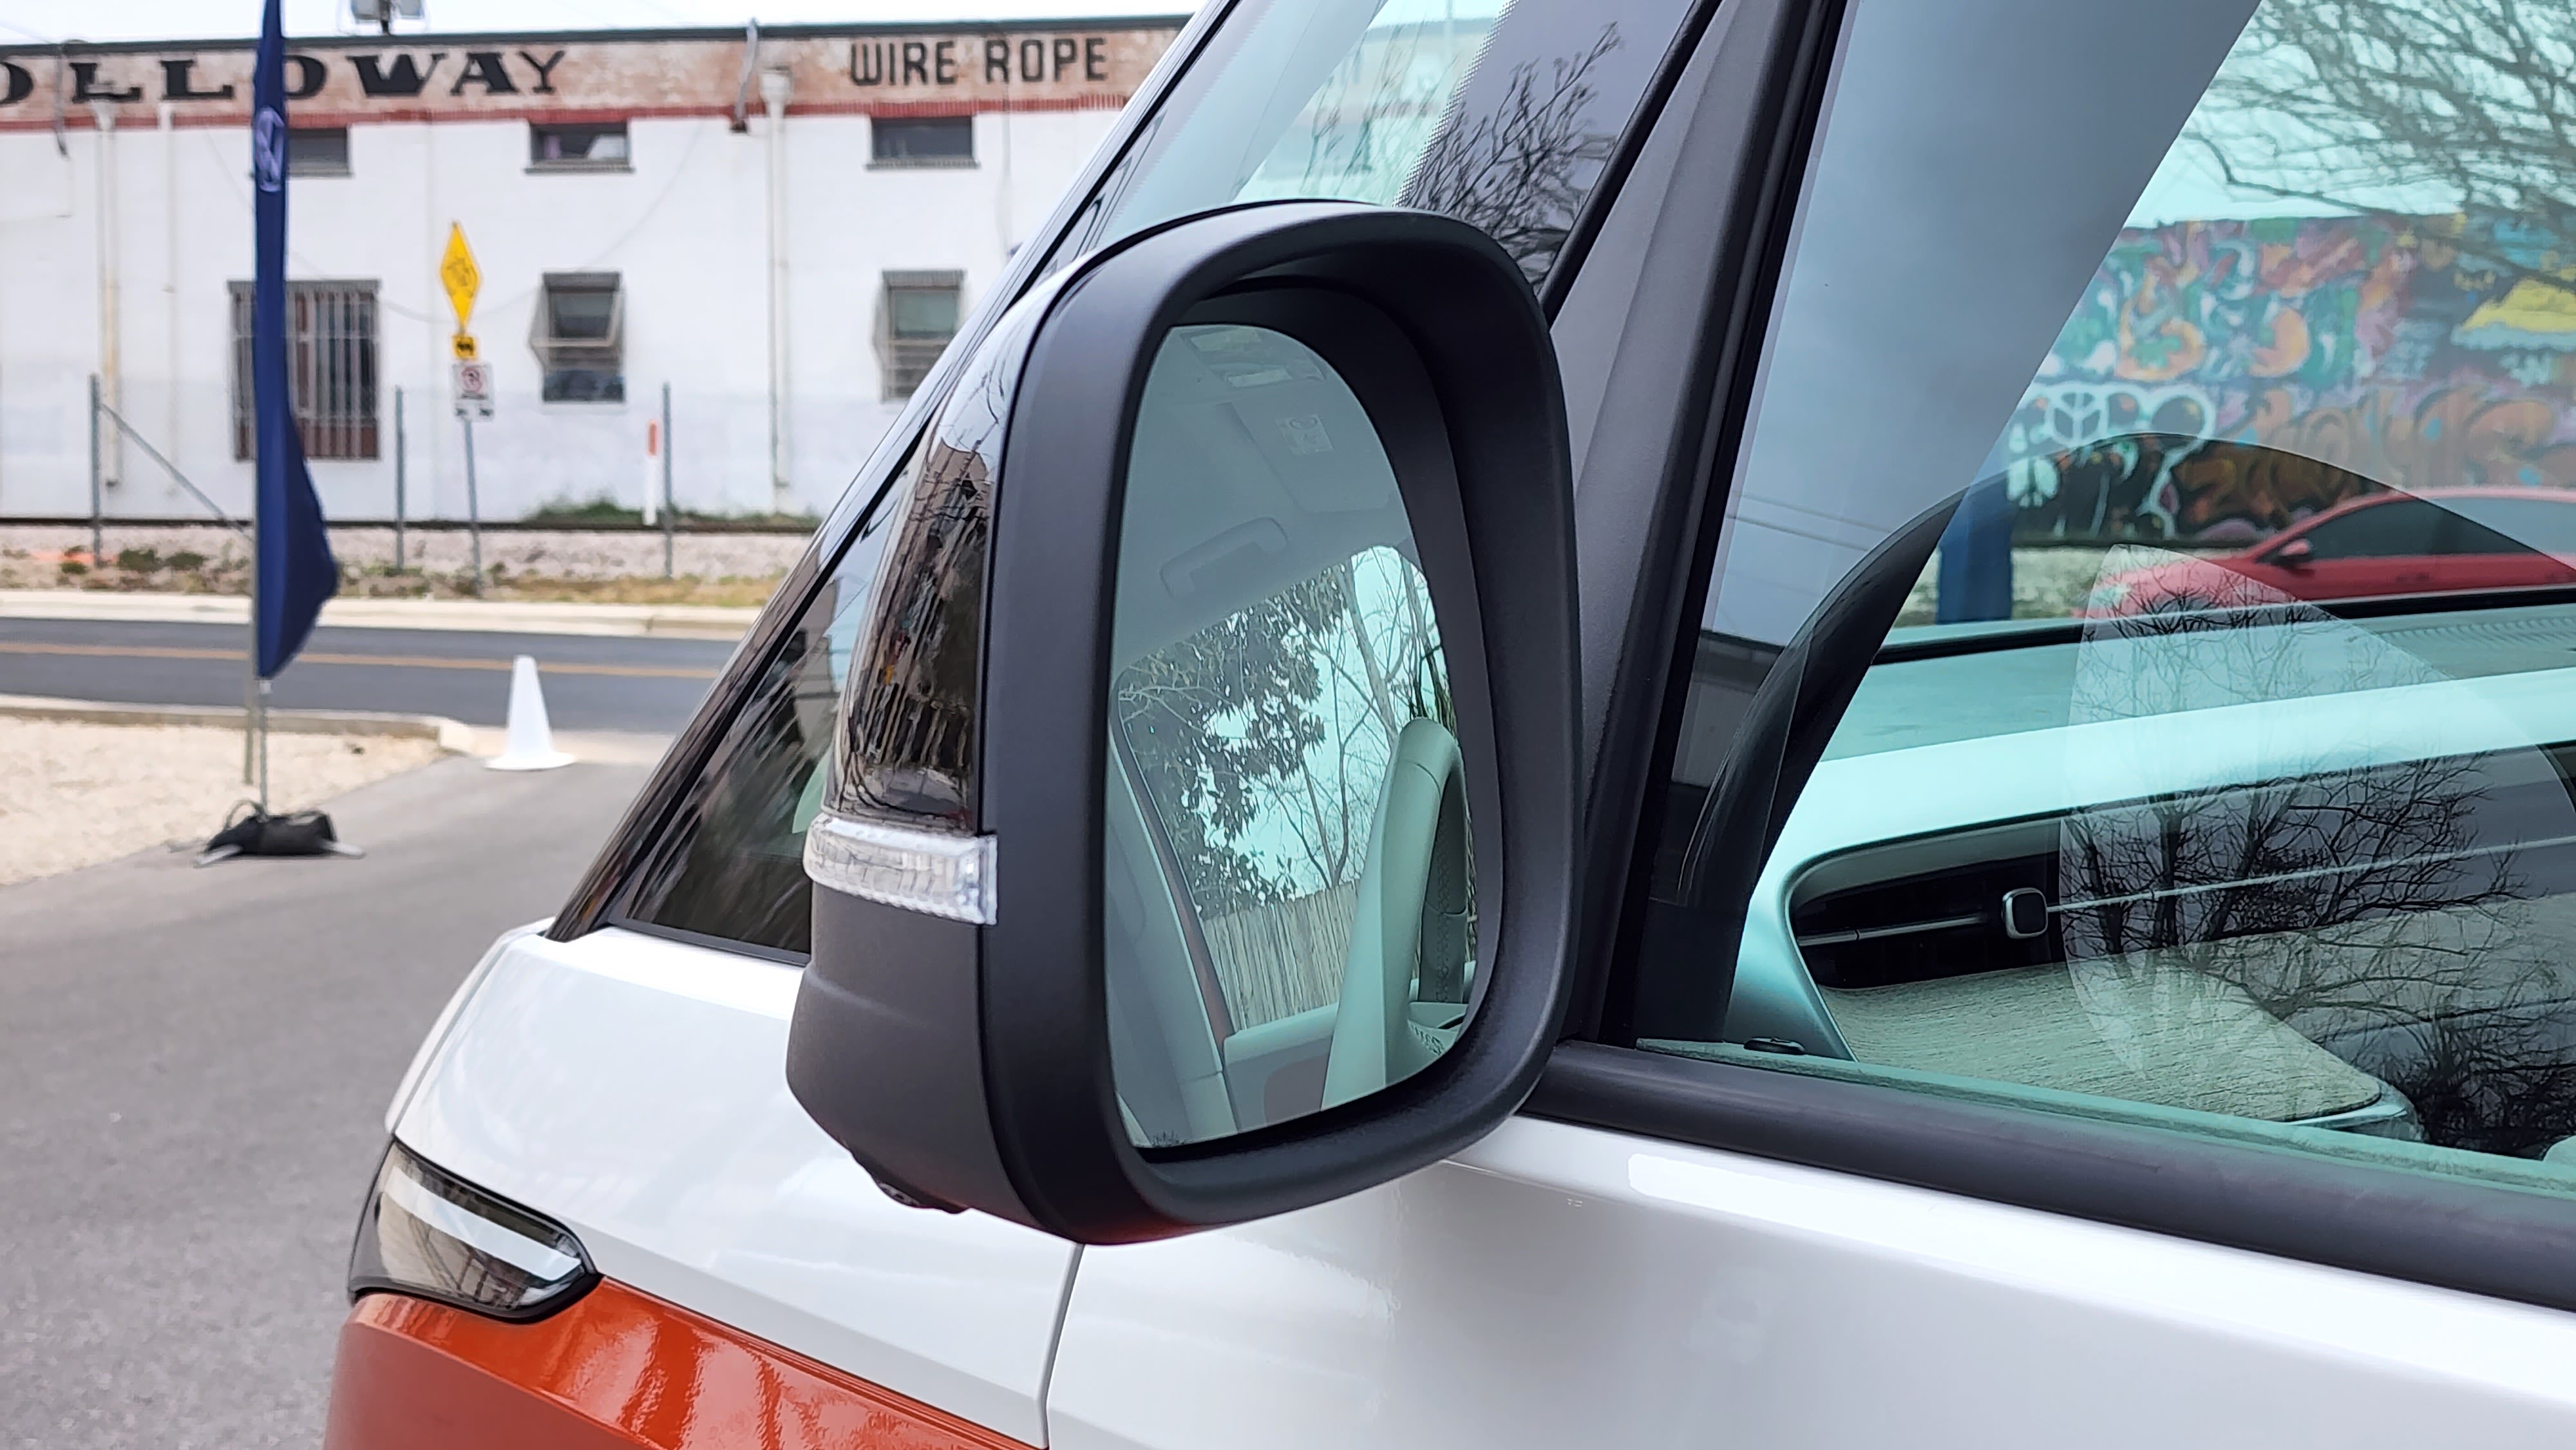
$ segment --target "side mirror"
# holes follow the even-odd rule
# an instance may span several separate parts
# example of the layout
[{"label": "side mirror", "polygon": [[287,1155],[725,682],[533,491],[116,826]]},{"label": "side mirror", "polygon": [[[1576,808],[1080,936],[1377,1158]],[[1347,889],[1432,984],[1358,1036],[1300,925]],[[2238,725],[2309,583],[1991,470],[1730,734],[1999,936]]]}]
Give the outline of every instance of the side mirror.
[{"label": "side mirror", "polygon": [[2304,568],[2312,561],[2315,547],[2307,537],[2298,537],[2285,542],[2273,550],[2268,557],[2270,562],[2289,568]]},{"label": "side mirror", "polygon": [[1429,214],[1334,203],[1278,203],[1213,212],[1123,241],[1023,298],[968,363],[902,479],[866,525],[882,552],[842,699],[822,809],[807,837],[814,943],[791,1027],[787,1079],[806,1110],[895,1196],[928,1207],[978,1209],[1085,1243],[1132,1242],[1294,1210],[1397,1177],[1463,1148],[1520,1105],[1555,1040],[1569,973],[1579,776],[1572,522],[1563,405],[1548,326],[1517,266],[1481,231]]}]

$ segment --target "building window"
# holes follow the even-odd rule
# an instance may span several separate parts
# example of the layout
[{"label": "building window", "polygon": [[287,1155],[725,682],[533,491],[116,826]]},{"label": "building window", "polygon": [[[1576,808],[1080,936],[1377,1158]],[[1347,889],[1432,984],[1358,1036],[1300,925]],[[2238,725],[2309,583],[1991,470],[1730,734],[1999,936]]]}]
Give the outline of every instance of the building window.
[{"label": "building window", "polygon": [[871,120],[872,165],[887,167],[957,167],[974,165],[972,116],[896,118],[878,117]]},{"label": "building window", "polygon": [[918,388],[958,328],[963,273],[958,271],[898,271],[885,273],[879,332],[885,398],[905,398]]},{"label": "building window", "polygon": [[[289,386],[304,451],[309,460],[370,460],[379,457],[377,418],[377,292],[373,282],[297,282],[288,283]],[[250,282],[231,283],[234,346],[233,403],[236,459],[254,458],[256,431],[253,385],[254,288]]]},{"label": "building window", "polygon": [[530,341],[543,369],[540,398],[547,402],[623,402],[622,335],[622,290],[618,273],[546,273]]},{"label": "building window", "polygon": [[345,127],[326,128],[297,128],[289,130],[286,156],[288,174],[298,176],[347,176],[351,174],[349,129]]},{"label": "building window", "polygon": [[624,170],[630,166],[628,126],[624,121],[601,124],[530,124],[531,170]]}]

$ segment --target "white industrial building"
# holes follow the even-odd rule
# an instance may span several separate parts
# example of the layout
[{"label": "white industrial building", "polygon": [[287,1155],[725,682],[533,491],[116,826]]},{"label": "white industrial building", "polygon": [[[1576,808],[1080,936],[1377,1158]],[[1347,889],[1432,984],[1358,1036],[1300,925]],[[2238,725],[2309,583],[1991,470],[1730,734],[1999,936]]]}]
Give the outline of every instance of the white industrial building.
[{"label": "white industrial building", "polygon": [[[957,322],[1037,225],[1177,30],[1178,20],[1083,23],[331,38],[289,43],[290,247],[297,398],[315,485],[335,521],[388,519],[396,508],[396,392],[401,396],[405,514],[457,520],[467,509],[461,429],[451,394],[453,316],[438,273],[452,225],[463,228],[482,278],[470,328],[493,375],[496,413],[474,431],[480,516],[506,520],[554,503],[642,500],[649,429],[671,389],[673,489],[682,508],[717,513],[821,511],[836,497]],[[0,54],[0,519],[87,518],[92,510],[91,382],[134,434],[101,423],[98,473],[108,518],[188,518],[206,511],[149,456],[157,450],[228,513],[246,513],[253,489],[244,388],[252,232],[248,114],[252,47],[246,42],[88,45]]]}]

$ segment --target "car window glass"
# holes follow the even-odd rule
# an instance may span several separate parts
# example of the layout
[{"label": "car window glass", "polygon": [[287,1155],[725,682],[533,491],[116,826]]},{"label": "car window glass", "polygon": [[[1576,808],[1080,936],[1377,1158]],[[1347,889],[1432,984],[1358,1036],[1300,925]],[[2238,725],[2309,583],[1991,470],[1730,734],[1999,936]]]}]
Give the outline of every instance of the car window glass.
[{"label": "car window glass", "polygon": [[1341,199],[1434,210],[1484,227],[1536,280],[1544,275],[1679,25],[1685,0],[1610,0],[1590,5],[1513,5],[1507,0],[1248,0],[1238,5],[1092,199],[1050,264],[1057,267],[1112,240],[1176,217],[1238,201],[1296,198]]},{"label": "car window glass", "polygon": [[2576,491],[2561,498],[2478,495],[2449,500],[2446,506],[2459,517],[2454,526],[2461,536],[2458,553],[2507,554],[2536,551],[2576,557]]},{"label": "car window glass", "polygon": [[[825,759],[866,599],[884,552],[889,511],[882,506],[864,521],[756,681],[744,692],[741,706],[636,874],[615,917],[619,922],[802,958],[810,949],[810,893],[802,861],[804,835],[821,806]],[[899,481],[887,496],[900,500],[909,492]]]},{"label": "car window glass", "polygon": [[2311,561],[2419,556],[2434,553],[2445,521],[2442,509],[2421,500],[2409,499],[2376,504],[2320,521],[2301,536],[2309,543]]},{"label": "car window glass", "polygon": [[[2576,17],[2451,0],[2187,0],[2144,35],[2093,8],[1857,0],[1831,115],[1813,161],[1750,439],[1737,466],[1687,692],[1624,1031],[1650,1049],[2120,1121],[2554,1192],[2576,1191],[2576,607],[2556,603],[2576,573],[2518,540],[2562,539],[2576,486],[2576,375],[2552,340],[2576,296],[2576,153],[2543,141],[2576,117],[2555,79]],[[2264,566],[2269,541],[2341,504],[2393,491],[2406,496],[2316,523],[2309,570]]]},{"label": "car window glass", "polygon": [[1347,1101],[1421,1069],[1452,1043],[1470,1011],[1474,929],[1463,772],[1439,631],[1393,471],[1367,412],[1325,360],[1287,335],[1254,326],[1189,326],[1170,335],[1146,385],[1131,463],[1115,606],[1107,930],[1113,1063],[1137,1142],[1173,1145],[1243,1131]]}]

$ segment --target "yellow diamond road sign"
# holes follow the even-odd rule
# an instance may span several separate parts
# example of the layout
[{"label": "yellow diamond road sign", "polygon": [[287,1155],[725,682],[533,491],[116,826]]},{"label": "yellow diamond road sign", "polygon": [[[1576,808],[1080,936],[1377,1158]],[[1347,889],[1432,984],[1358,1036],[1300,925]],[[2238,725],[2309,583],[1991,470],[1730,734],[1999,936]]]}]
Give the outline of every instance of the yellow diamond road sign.
[{"label": "yellow diamond road sign", "polygon": [[457,320],[457,332],[466,333],[480,281],[480,273],[459,224],[452,223],[450,233],[438,270]]}]

